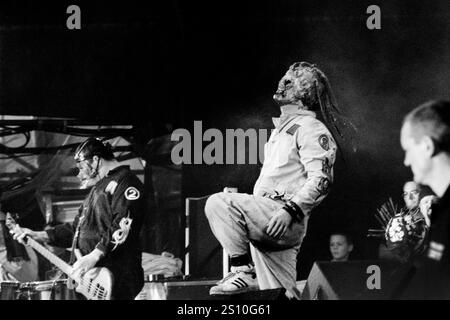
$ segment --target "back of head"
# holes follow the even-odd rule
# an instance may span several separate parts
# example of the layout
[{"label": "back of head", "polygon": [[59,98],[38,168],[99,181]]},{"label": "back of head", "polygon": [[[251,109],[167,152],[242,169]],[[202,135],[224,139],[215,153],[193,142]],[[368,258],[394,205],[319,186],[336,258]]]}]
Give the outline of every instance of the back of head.
[{"label": "back of head", "polygon": [[425,103],[419,106],[406,115],[404,119],[403,124],[407,123],[411,126],[413,138],[417,141],[426,136],[430,137],[433,141],[435,145],[436,151],[435,153],[443,152],[450,153],[450,102],[441,100],[434,100]]},{"label": "back of head", "polygon": [[80,144],[77,148],[74,155],[74,159],[77,161],[82,161],[88,159],[92,159],[95,155],[106,160],[111,160],[115,158],[110,143],[104,143],[100,140],[96,138],[89,138]]}]

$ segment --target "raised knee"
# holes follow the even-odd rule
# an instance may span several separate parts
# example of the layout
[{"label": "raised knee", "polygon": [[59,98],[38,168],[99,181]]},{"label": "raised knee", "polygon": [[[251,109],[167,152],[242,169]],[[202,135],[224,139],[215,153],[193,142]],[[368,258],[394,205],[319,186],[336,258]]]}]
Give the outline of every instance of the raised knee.
[{"label": "raised knee", "polygon": [[218,203],[222,202],[220,194],[222,193],[217,193],[212,195],[207,199],[204,210],[207,218],[210,218],[217,210],[220,204]]}]

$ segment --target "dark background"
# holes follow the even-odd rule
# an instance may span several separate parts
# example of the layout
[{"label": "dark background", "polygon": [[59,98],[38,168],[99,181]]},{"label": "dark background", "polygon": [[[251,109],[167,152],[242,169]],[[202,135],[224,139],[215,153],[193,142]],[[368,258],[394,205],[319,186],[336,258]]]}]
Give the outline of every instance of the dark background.
[{"label": "dark background", "polygon": [[[403,115],[421,102],[435,98],[449,98],[450,32],[450,6],[448,1],[330,1],[187,1],[170,0],[161,1],[109,3],[105,1],[5,2],[0,3],[0,114],[12,114],[74,117],[101,122],[108,121],[133,124],[140,128],[142,141],[165,132],[163,124],[170,123],[175,128],[192,126],[193,120],[203,120],[203,128],[272,128],[271,117],[278,114],[271,97],[279,79],[294,61],[308,61],[316,64],[327,74],[340,107],[359,128],[359,149],[355,155],[344,149],[348,159],[345,165],[340,157],[335,170],[336,179],[332,192],[312,217],[299,260],[299,278],[306,276],[312,263],[315,259],[329,259],[327,239],[333,229],[350,229],[356,240],[356,248],[353,258],[374,258],[378,242],[365,238],[368,227],[378,227],[373,216],[379,206],[391,196],[399,203],[403,183],[411,177],[410,170],[403,166],[403,153],[399,144],[399,131]],[[236,186],[243,192],[250,192],[259,172],[259,165],[194,165],[183,167],[183,196],[199,196],[221,190],[225,186]],[[66,29],[66,7],[71,4],[80,5],[82,29],[74,31]],[[381,7],[381,30],[368,30],[366,26],[366,8],[373,3]]]}]

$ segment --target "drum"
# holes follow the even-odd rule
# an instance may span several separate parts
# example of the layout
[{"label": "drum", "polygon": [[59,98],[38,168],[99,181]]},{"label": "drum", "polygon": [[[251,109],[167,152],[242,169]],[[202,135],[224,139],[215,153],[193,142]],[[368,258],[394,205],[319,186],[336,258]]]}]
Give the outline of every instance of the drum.
[{"label": "drum", "polygon": [[143,288],[140,293],[139,293],[135,299],[136,300],[166,300],[166,291],[165,284],[162,282],[145,282]]},{"label": "drum", "polygon": [[167,277],[161,274],[151,274],[146,276],[144,286],[140,293],[135,297],[135,300],[167,300],[168,296],[168,285],[173,282],[187,281],[191,277],[188,275],[181,275],[177,276]]},{"label": "drum", "polygon": [[17,293],[19,292],[20,287],[21,283],[20,282],[12,281],[4,281],[0,282],[0,300],[16,300]]},{"label": "drum", "polygon": [[17,300],[76,300],[74,291],[67,288],[67,282],[66,278],[61,280],[42,281],[22,283],[16,297]]}]

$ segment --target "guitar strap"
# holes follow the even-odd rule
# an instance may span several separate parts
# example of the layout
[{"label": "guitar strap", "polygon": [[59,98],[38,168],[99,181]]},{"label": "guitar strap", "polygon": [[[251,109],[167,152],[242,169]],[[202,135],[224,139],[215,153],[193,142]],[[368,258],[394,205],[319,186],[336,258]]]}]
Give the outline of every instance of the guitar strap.
[{"label": "guitar strap", "polygon": [[[95,186],[93,186],[87,198],[83,203],[82,206],[82,212],[78,221],[75,232],[72,242],[71,251],[69,262],[69,265],[73,265],[76,259],[75,250],[77,250],[77,244],[79,236],[80,230],[81,225],[86,213],[87,209],[89,208],[93,201],[94,196],[93,192],[95,188]],[[69,279],[68,278],[67,284],[67,288],[70,289],[74,289],[74,283]]]},{"label": "guitar strap", "polygon": [[74,236],[72,243],[71,249],[71,253],[69,263],[72,266],[75,261],[75,257],[76,259],[75,253],[77,241],[78,240],[81,223],[84,218],[84,212],[83,215],[79,218],[78,222]]},{"label": "guitar strap", "polygon": [[84,218],[87,210],[91,205],[93,203],[94,197],[94,193],[95,185],[91,190],[86,200],[88,200],[83,202],[82,207],[82,212],[77,224],[71,247],[71,253],[69,263],[72,266],[76,259],[75,253],[76,248],[77,250],[77,244],[79,236],[80,230],[81,225]]},{"label": "guitar strap", "polygon": [[[79,231],[82,219],[84,218],[84,202],[83,204],[83,212],[78,221],[78,222],[74,236],[72,243],[71,250],[70,258],[69,261],[69,265],[73,265],[73,264],[75,261],[75,252],[77,240],[79,235]],[[75,288],[74,283],[66,275],[67,281],[66,285],[69,290],[74,290]],[[52,292],[54,291],[53,289]]]}]

